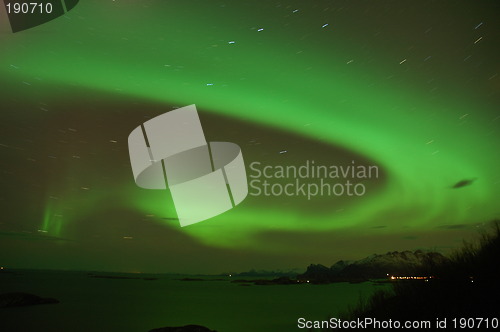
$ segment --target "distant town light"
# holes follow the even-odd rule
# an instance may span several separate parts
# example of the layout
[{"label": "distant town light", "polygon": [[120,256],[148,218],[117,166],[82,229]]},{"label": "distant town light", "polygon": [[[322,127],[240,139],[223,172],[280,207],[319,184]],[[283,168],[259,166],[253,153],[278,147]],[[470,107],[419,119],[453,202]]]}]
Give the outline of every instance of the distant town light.
[{"label": "distant town light", "polygon": [[402,280],[425,280],[432,279],[435,277],[433,276],[393,276],[389,277],[393,280],[395,279]]}]

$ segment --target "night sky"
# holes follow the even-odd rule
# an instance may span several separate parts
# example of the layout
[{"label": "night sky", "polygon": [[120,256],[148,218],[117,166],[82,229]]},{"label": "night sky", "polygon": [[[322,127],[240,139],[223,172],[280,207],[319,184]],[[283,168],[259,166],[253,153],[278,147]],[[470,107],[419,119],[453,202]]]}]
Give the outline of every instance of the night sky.
[{"label": "night sky", "polygon": [[[340,259],[356,259],[386,251],[423,249],[447,252],[488,228],[488,221],[500,217],[500,76],[500,3],[494,1],[258,1],[233,3],[224,1],[83,0],[71,11],[54,21],[15,34],[10,31],[3,6],[0,13],[0,186],[0,265],[10,267],[149,272],[215,273],[262,269],[304,268],[311,263],[331,264]],[[126,140],[133,129],[154,116],[196,103],[207,140],[238,143],[247,167],[255,161],[268,165],[303,165],[308,159],[324,165],[378,165],[380,177],[364,181],[368,192],[363,197],[278,197],[248,196],[238,207],[209,220],[181,229],[168,191],[141,189],[134,184]]]}]

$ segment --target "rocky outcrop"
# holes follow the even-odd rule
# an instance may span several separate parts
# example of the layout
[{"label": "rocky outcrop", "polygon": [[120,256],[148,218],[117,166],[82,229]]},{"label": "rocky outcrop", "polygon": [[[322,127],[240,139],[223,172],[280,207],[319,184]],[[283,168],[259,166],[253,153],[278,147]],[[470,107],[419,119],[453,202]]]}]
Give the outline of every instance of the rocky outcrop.
[{"label": "rocky outcrop", "polygon": [[32,294],[24,293],[8,293],[0,294],[0,308],[12,307],[27,306],[33,305],[48,304],[59,303],[59,301],[55,299],[51,298],[42,298],[38,296]]},{"label": "rocky outcrop", "polygon": [[298,283],[296,281],[289,278],[290,277],[283,276],[285,277],[280,277],[275,279],[269,280],[256,280],[254,281],[255,285],[287,285],[294,284]]},{"label": "rocky outcrop", "polygon": [[232,283],[236,283],[242,285],[247,285],[251,284],[260,285],[286,285],[297,284],[297,281],[285,276],[273,279],[254,279],[250,280],[244,279],[236,279],[231,281]]}]

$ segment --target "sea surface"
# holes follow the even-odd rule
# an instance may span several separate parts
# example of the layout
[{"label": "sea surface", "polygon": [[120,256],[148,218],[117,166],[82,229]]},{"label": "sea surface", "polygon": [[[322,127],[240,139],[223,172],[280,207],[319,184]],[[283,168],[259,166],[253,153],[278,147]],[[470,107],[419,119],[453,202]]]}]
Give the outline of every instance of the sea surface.
[{"label": "sea surface", "polygon": [[[325,285],[302,284],[292,285],[243,285],[230,282],[234,277],[125,274],[93,273],[100,276],[130,277],[139,279],[96,278],[84,272],[38,271],[16,271],[12,273],[0,273],[0,293],[13,292],[27,292],[43,297],[56,298],[61,303],[0,309],[0,332],[15,331],[97,331],[146,332],[153,328],[194,324],[202,325],[221,332],[298,331],[297,320],[301,317],[311,320],[324,320],[334,317],[359,302],[360,298],[366,298],[375,291],[389,286],[369,282],[353,284],[347,283],[337,283]],[[181,281],[185,277],[205,279],[203,281]],[[158,278],[155,280],[143,280],[149,277]]]}]

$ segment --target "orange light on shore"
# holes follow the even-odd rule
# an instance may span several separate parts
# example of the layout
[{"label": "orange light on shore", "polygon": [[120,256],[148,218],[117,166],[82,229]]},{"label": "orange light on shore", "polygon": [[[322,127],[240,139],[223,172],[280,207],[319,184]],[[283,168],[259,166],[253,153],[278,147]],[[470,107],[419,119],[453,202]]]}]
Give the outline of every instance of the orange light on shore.
[{"label": "orange light on shore", "polygon": [[400,280],[425,280],[432,279],[435,277],[433,276],[390,276],[391,280],[397,279]]}]

